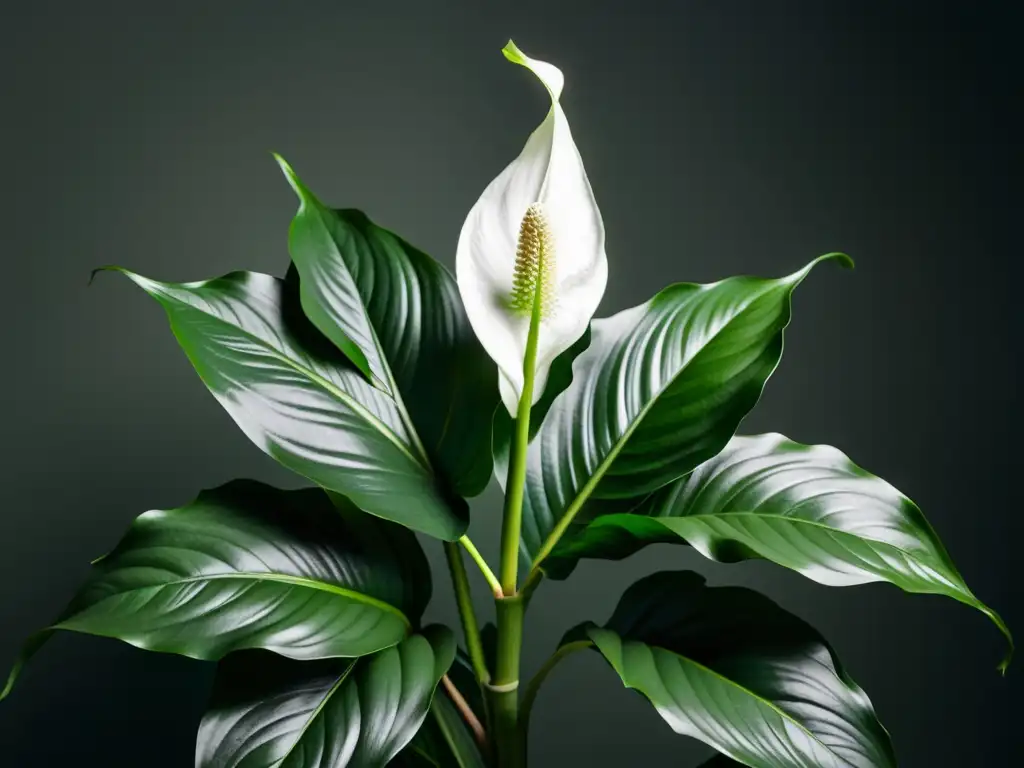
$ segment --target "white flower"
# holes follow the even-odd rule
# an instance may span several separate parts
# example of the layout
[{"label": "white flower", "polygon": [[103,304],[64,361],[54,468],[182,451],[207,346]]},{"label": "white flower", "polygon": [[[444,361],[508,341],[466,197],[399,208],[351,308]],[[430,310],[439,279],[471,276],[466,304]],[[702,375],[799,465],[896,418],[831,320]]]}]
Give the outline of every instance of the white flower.
[{"label": "white flower", "polygon": [[565,78],[554,65],[528,58],[510,41],[502,51],[508,60],[530,69],[548,89],[552,104],[547,116],[528,139],[520,155],[489,184],[468,215],[461,232],[456,257],[457,282],[474,332],[499,368],[501,399],[514,417],[524,384],[524,360],[534,301],[539,302],[540,317],[532,403],[541,398],[552,361],[584,333],[605,291],[607,275],[603,222],[559,99]]}]

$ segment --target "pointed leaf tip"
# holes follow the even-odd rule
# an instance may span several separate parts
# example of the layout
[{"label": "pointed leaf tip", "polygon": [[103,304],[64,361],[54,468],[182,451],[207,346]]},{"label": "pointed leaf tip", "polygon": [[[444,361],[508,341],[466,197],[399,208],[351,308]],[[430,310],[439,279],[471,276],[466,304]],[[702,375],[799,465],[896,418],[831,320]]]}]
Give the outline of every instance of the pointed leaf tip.
[{"label": "pointed leaf tip", "polygon": [[832,252],[821,257],[822,260],[831,260],[837,262],[839,266],[845,269],[855,269],[855,262],[849,255],[841,252]]},{"label": "pointed leaf tip", "polygon": [[98,273],[111,271],[112,272],[118,272],[123,274],[127,274],[127,270],[125,268],[115,265],[104,265],[91,270],[87,284],[87,287],[91,286]]},{"label": "pointed leaf tip", "polygon": [[279,153],[271,152],[273,156],[291,187],[299,198],[303,203],[308,195],[308,192],[291,166]]},{"label": "pointed leaf tip", "polygon": [[548,91],[553,101],[558,101],[564,85],[564,76],[560,69],[549,63],[531,58],[521,51],[511,38],[502,50],[503,55],[511,62],[523,66],[531,71],[542,83]]},{"label": "pointed leaf tip", "polygon": [[1007,649],[1003,658],[998,665],[997,669],[1003,677],[1006,675],[1015,653],[1015,643],[1011,631],[1000,615],[993,610],[986,607],[983,611],[992,620],[1003,635],[1007,643]]},{"label": "pointed leaf tip", "polygon": [[505,46],[502,48],[502,52],[509,61],[520,64],[525,64],[526,58],[525,56],[512,39],[509,39]]}]

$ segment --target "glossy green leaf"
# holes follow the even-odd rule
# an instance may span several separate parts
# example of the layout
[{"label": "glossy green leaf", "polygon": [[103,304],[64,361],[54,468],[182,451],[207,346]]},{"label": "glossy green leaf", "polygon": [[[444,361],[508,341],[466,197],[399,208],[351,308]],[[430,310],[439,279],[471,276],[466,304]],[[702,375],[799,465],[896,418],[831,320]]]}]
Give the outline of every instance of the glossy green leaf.
[{"label": "glossy green leaf", "polygon": [[160,282],[121,270],[165,308],[176,337],[204,383],[250,439],[281,464],[328,489],[344,495],[367,512],[445,540],[455,540],[465,532],[468,522],[467,505],[443,492],[405,423],[394,399],[372,386],[303,315],[296,285],[263,274],[238,272],[213,280],[180,284]]},{"label": "glossy green leaf", "polygon": [[549,576],[564,577],[581,557],[621,559],[654,542],[686,542],[711,559],[728,562],[760,557],[781,564],[825,585],[838,586],[887,581],[909,592],[950,596],[987,614],[1009,638],[1009,632],[1000,617],[972,594],[927,520],[915,504],[888,483],[856,466],[845,454],[830,446],[798,444],[776,433],[752,437],[734,437],[720,454],[698,467],[691,474],[656,491],[628,513],[599,516],[562,543],[544,565]]},{"label": "glossy green leaf", "polygon": [[485,768],[487,763],[469,729],[448,697],[440,692],[435,697],[428,718],[409,746],[390,764],[398,768]]},{"label": "glossy green leaf", "polygon": [[454,659],[455,645],[451,631],[434,625],[392,647],[361,659],[296,662],[254,650],[228,656],[219,666],[210,707],[201,724],[197,740],[195,768],[375,768],[386,765],[414,737],[427,716],[437,685]]},{"label": "glossy green leaf", "polygon": [[236,481],[200,494],[195,501],[179,509],[150,511],[138,517],[115,550],[95,563],[87,581],[55,624],[29,643],[9,681],[6,696],[22,663],[53,630],[67,630],[121,639],[140,648],[211,660],[240,649],[261,648],[298,660],[362,656],[398,644],[418,622],[431,593],[429,566],[412,532],[366,515],[348,504],[336,508],[319,488],[285,492],[253,481]]},{"label": "glossy green leaf", "polygon": [[[485,768],[486,762],[473,735],[447,694],[447,689],[439,689],[432,702],[430,714],[408,747],[400,753],[390,765],[396,768]],[[482,724],[486,722],[481,694],[469,661],[460,649],[448,673],[449,677]]]},{"label": "glossy green leaf", "polygon": [[626,591],[609,623],[603,629],[588,624],[571,631],[566,640],[589,639],[628,686],[643,694],[675,732],[698,739],[740,763],[757,768],[886,768],[897,765],[889,736],[879,722],[866,694],[845,674],[832,649],[813,628],[755,591],[735,587],[707,588],[702,577],[692,572],[672,572],[650,575]]},{"label": "glossy green leaf", "polygon": [[783,328],[789,323],[791,294],[819,260],[832,259],[849,266],[848,257],[832,253],[781,279],[732,278],[708,285],[682,283],[668,287],[645,304],[593,323],[591,344],[573,363],[571,385],[555,400],[529,449],[527,482],[523,518],[523,546],[532,559],[546,556],[544,542],[557,526],[568,524],[588,500],[629,498],[644,495],[684,475],[722,449],[755,403],[781,356]]},{"label": "glossy green leaf", "polygon": [[454,279],[441,264],[355,210],[331,210],[313,195],[281,157],[277,159],[301,203],[290,229],[289,244],[293,264],[299,273],[303,309],[315,326],[338,346],[373,382],[402,401],[436,469],[459,495],[472,496],[482,492],[491,474],[489,421],[498,401],[497,370],[481,347],[470,326]]}]

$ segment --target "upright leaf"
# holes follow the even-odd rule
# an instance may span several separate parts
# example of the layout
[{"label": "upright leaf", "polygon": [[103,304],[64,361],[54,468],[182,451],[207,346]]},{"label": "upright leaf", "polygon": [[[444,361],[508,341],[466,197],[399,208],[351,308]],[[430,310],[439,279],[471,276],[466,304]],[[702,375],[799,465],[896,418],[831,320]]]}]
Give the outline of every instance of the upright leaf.
[{"label": "upright leaf", "polygon": [[707,588],[702,577],[689,571],[649,575],[627,590],[607,626],[584,625],[570,632],[566,641],[588,638],[628,686],[645,695],[675,732],[698,739],[742,764],[759,768],[886,768],[897,764],[887,732],[878,721],[868,697],[844,672],[830,646],[812,627],[754,591],[736,587]]},{"label": "upright leaf", "polygon": [[824,585],[843,586],[884,580],[909,592],[947,595],[988,615],[1009,639],[1010,633],[998,615],[974,596],[919,508],[890,484],[856,466],[845,454],[829,446],[798,444],[778,434],[733,438],[724,450],[685,477],[654,492],[630,512],[597,517],[554,550],[544,565],[547,574],[564,578],[581,557],[620,559],[653,542],[689,543],[708,558],[728,562],[760,557],[790,568]]},{"label": "upright leaf", "polygon": [[243,431],[260,448],[288,468],[348,498],[365,511],[441,539],[456,540],[467,530],[468,515],[465,503],[449,498],[439,486],[393,399],[371,385],[303,316],[295,285],[263,274],[238,272],[213,280],[180,284],[160,282],[120,270],[165,307],[174,333],[202,380]]},{"label": "upright leaf", "polygon": [[434,625],[392,647],[361,659],[296,663],[255,650],[232,655],[220,662],[210,707],[201,724],[197,741],[195,768],[375,768],[386,765],[413,738],[425,720],[437,685],[453,661],[456,646],[451,631]]},{"label": "upright leaf", "polygon": [[[214,661],[235,650],[259,648],[298,660],[361,656],[398,644],[418,622],[430,595],[430,571],[413,533],[364,514],[349,504],[337,509],[319,488],[285,492],[253,481],[236,481],[203,493],[193,502],[179,509],[150,511],[138,517],[115,550],[95,563],[89,578],[56,623],[37,638],[59,629],[116,638],[145,649]],[[39,648],[38,638],[27,645],[24,658]],[[9,680],[5,695],[13,684],[17,668]]]},{"label": "upright leaf", "polygon": [[708,285],[678,284],[668,287],[645,304],[593,323],[591,345],[575,360],[571,385],[555,400],[528,451],[528,473],[523,516],[523,547],[532,558],[541,559],[548,554],[543,545],[554,529],[569,525],[586,501],[642,496],[684,475],[722,449],[756,401],[782,354],[782,331],[789,321],[791,294],[818,261],[831,258],[849,266],[848,257],[833,253],[782,279],[732,278]]},{"label": "upright leaf", "polygon": [[497,371],[472,332],[454,279],[441,264],[355,210],[331,210],[316,198],[281,157],[278,161],[301,202],[290,229],[289,248],[300,279],[302,306],[308,318],[376,384],[399,399],[399,408],[407,406],[409,415],[434,465],[456,492],[466,497],[478,494],[486,486],[491,472],[489,420],[498,402]]}]

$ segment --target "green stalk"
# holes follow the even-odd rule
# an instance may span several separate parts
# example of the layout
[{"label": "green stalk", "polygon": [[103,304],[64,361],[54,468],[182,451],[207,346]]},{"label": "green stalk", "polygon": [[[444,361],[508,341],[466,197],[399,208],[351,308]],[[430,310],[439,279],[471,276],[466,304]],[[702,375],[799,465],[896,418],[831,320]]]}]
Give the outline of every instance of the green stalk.
[{"label": "green stalk", "polygon": [[518,700],[519,673],[524,607],[521,597],[515,596],[496,600],[497,635],[498,641],[496,665],[493,682],[486,686],[495,736],[499,768],[526,768],[525,739],[519,723]]},{"label": "green stalk", "polygon": [[527,685],[521,702],[519,718],[521,727],[524,732],[528,729],[529,720],[534,702],[545,679],[561,660],[577,651],[592,647],[593,643],[589,640],[580,640],[565,644],[552,654],[537,672]]},{"label": "green stalk", "polygon": [[499,581],[489,566],[489,565],[466,534],[459,539],[459,540],[480,570],[496,598],[504,597],[504,593]]},{"label": "green stalk", "polygon": [[[546,260],[551,256],[546,251],[547,235],[543,228],[545,223],[529,218],[536,212],[532,206],[527,213],[520,236],[520,250],[517,254],[517,271],[521,265],[518,261],[528,255],[523,249],[530,241],[537,247],[532,300],[529,326],[523,363],[523,386],[519,397],[506,481],[501,540],[500,585],[504,597],[496,598],[497,642],[494,679],[487,687],[499,768],[526,768],[526,740],[519,716],[519,673],[525,606],[525,598],[517,593],[518,567],[529,436],[539,332],[544,302]],[[529,224],[540,229],[532,233],[533,240],[522,241]]]},{"label": "green stalk", "polygon": [[467,649],[474,672],[481,684],[487,684],[490,680],[490,674],[487,667],[478,624],[473,606],[468,577],[461,553],[456,542],[444,542],[444,549],[447,559],[455,593],[458,610],[466,641]]},{"label": "green stalk", "polygon": [[526,474],[526,457],[529,439],[530,414],[533,397],[534,381],[541,311],[540,281],[538,281],[537,295],[533,306],[523,365],[524,382],[518,405],[513,440],[511,447],[507,478],[501,544],[500,581],[505,596],[516,594],[521,526]]}]

